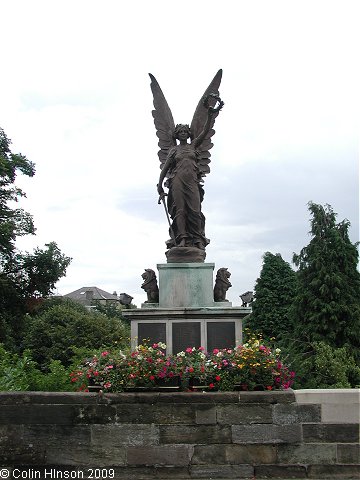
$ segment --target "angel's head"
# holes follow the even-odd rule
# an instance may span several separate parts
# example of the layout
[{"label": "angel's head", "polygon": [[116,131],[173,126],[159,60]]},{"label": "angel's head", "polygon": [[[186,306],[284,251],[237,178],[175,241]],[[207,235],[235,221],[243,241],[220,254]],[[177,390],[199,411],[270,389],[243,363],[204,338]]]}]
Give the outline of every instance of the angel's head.
[{"label": "angel's head", "polygon": [[187,140],[189,137],[191,140],[192,136],[191,130],[189,126],[190,125],[185,124],[177,124],[174,131],[173,136],[175,139],[182,140]]}]

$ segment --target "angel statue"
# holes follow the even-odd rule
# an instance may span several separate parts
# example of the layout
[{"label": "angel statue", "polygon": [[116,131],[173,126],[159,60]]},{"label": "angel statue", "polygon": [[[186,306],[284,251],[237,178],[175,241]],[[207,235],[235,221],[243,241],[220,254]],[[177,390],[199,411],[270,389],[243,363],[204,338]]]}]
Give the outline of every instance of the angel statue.
[{"label": "angel statue", "polygon": [[[219,88],[223,70],[219,70],[204,93],[197,106],[190,126],[182,124],[175,125],[172,114],[164,95],[155,77],[150,74],[154,105],[153,116],[160,149],[158,153],[161,171],[157,187],[159,195],[159,203],[163,202],[170,227],[170,238],[166,243],[168,250],[166,254],[168,262],[203,262],[205,258],[205,248],[209,241],[205,235],[205,218],[201,210],[201,204],[204,196],[203,183],[203,178],[209,171],[210,155],[209,151],[212,147],[211,138],[215,132],[213,128],[217,116],[224,104],[219,97]],[[168,193],[164,193],[163,184],[166,176],[164,186],[168,188]],[[167,196],[167,205],[164,203]]]}]

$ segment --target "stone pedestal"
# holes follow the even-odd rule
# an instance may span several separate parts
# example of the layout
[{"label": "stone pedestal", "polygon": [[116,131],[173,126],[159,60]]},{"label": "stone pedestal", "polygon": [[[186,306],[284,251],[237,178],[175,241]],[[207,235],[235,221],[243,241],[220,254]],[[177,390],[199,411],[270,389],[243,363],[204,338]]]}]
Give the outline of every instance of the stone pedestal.
[{"label": "stone pedestal", "polygon": [[159,273],[159,308],[175,308],[210,307],[214,306],[213,287],[213,279],[214,263],[168,263],[157,265]]},{"label": "stone pedestal", "polygon": [[131,337],[133,350],[138,344],[146,342],[151,343],[163,342],[167,344],[167,354],[175,354],[189,347],[196,347],[203,346],[206,351],[211,351],[215,348],[231,348],[242,343],[242,319],[251,312],[251,308],[245,307],[232,307],[231,301],[214,302],[213,290],[214,284],[213,275],[214,263],[168,263],[157,265],[159,274],[158,278],[159,288],[159,304],[143,303],[141,309],[125,310],[122,314],[131,320]]}]

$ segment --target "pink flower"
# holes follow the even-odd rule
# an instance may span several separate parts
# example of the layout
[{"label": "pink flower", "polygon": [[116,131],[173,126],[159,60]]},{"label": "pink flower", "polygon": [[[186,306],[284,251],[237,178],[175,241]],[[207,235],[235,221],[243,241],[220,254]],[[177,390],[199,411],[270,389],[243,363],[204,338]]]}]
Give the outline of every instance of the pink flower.
[{"label": "pink flower", "polygon": [[200,351],[204,351],[205,349],[205,348],[201,346],[197,349]]},{"label": "pink flower", "polygon": [[185,351],[187,352],[185,353],[192,353],[192,349],[193,348],[189,347],[188,348],[187,347]]},{"label": "pink flower", "polygon": [[216,347],[213,351],[213,355],[214,353],[215,355],[219,353],[219,349],[216,349]]},{"label": "pink flower", "polygon": [[101,356],[104,357],[110,354],[109,353],[108,351],[105,351],[101,353]]},{"label": "pink flower", "polygon": [[111,383],[110,382],[106,382],[103,386],[105,387],[103,388],[110,388],[111,387]]},{"label": "pink flower", "polygon": [[152,348],[156,349],[157,347],[158,349],[158,344],[156,343],[155,342],[152,346]]}]

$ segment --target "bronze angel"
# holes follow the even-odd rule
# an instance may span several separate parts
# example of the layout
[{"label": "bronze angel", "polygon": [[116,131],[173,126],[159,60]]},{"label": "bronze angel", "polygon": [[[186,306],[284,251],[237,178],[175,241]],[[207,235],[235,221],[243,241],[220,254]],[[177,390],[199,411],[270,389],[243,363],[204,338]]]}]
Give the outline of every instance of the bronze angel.
[{"label": "bronze angel", "polygon": [[[154,105],[153,116],[160,148],[158,153],[161,171],[158,184],[159,204],[167,195],[167,209],[172,221],[168,217],[170,225],[170,239],[166,243],[169,250],[167,253],[168,261],[198,261],[202,256],[202,262],[205,257],[205,248],[209,241],[205,235],[205,218],[201,210],[201,205],[204,196],[203,183],[203,178],[209,171],[210,155],[209,151],[212,147],[211,138],[215,132],[213,128],[216,117],[224,104],[219,97],[219,88],[223,70],[219,70],[206,90],[199,102],[196,109],[190,126],[182,124],[175,125],[172,114],[164,95],[155,77],[150,74]],[[179,258],[179,248],[182,248],[181,260],[171,260],[168,253],[172,250],[177,250],[177,258]],[[195,260],[190,259],[191,253],[194,249],[203,251],[200,257],[195,255]],[[167,179],[164,185],[168,188],[168,194],[164,193],[163,184],[166,176]]]}]

